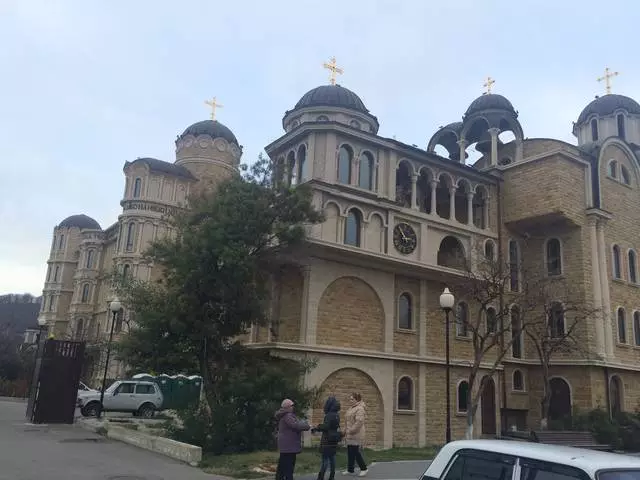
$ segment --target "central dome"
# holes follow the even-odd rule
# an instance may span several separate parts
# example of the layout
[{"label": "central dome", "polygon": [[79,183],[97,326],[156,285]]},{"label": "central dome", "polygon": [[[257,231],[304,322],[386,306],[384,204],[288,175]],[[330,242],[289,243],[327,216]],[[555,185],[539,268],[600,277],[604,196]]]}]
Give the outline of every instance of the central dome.
[{"label": "central dome", "polygon": [[515,109],[509,100],[503,96],[498,94],[484,94],[473,101],[468,108],[464,116],[474,115],[473,114],[489,110],[503,110],[515,114]]},{"label": "central dome", "polygon": [[221,123],[215,120],[205,120],[193,124],[186,129],[179,137],[180,138],[190,135],[196,137],[200,135],[208,135],[212,138],[223,138],[229,142],[239,145],[237,139],[231,130]]},{"label": "central dome", "polygon": [[61,221],[58,227],[61,228],[72,228],[87,229],[91,229],[100,230],[101,228],[98,222],[94,219],[84,214],[77,214],[68,217]]},{"label": "central dome", "polygon": [[628,114],[636,115],[640,114],[640,104],[631,98],[622,95],[612,94],[608,94],[603,96],[598,97],[587,105],[580,114],[576,123],[579,124],[585,121],[593,114],[600,116],[607,116],[612,114],[619,109],[627,111]]},{"label": "central dome", "polygon": [[348,89],[338,85],[323,85],[308,91],[297,103],[294,108],[296,109],[319,106],[326,107],[340,107],[357,111],[364,113],[369,113],[369,111],[357,94]]}]

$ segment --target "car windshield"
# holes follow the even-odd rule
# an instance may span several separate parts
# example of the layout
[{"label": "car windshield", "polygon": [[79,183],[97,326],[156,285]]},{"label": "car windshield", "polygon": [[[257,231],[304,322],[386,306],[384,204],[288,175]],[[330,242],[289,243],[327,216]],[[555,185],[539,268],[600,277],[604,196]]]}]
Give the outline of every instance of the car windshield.
[{"label": "car windshield", "polygon": [[598,473],[598,480],[640,480],[640,469],[635,469],[633,470],[611,470]]},{"label": "car windshield", "polygon": [[117,382],[115,382],[109,386],[105,391],[105,393],[110,393],[114,391],[117,387],[120,384]]}]

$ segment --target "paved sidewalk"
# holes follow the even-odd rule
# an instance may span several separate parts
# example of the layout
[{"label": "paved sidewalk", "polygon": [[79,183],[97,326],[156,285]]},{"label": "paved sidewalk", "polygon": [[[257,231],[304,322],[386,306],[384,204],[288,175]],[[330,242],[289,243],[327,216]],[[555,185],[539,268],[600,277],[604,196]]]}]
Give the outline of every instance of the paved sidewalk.
[{"label": "paved sidewalk", "polygon": [[[405,461],[374,463],[369,466],[368,474],[364,479],[375,480],[419,480],[422,475],[431,461]],[[359,477],[350,475],[342,475],[341,472],[344,468],[344,465],[337,465],[336,480],[360,480]],[[304,476],[296,476],[296,480],[315,480],[318,475],[306,475]],[[324,478],[329,478],[327,473]]]},{"label": "paved sidewalk", "polygon": [[221,477],[206,474],[200,470],[154,453],[118,442],[111,441],[77,426],[68,425],[56,426],[29,425],[25,423],[26,403],[0,401],[0,480],[178,480],[214,480]]}]

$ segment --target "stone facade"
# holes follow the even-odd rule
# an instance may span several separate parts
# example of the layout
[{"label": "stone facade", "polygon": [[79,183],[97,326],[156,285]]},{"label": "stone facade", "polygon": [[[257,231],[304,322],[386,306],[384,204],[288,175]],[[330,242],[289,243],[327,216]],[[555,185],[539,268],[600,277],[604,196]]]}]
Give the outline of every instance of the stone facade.
[{"label": "stone facade", "polygon": [[[378,135],[379,123],[354,93],[336,84],[311,90],[283,119],[284,134],[265,148],[277,171],[275,180],[293,186],[303,182],[311,185],[314,205],[326,213],[324,223],[310,227],[307,254],[284,265],[271,281],[270,325],[255,327],[242,340],[281,355],[316,359],[318,364],[305,378],[306,385],[320,387],[322,393],[308,414],[315,423],[321,419],[324,397],[336,394],[346,410],[350,393],[360,391],[367,406],[367,445],[378,446],[442,444],[445,433],[445,320],[438,301],[443,288],[461,282],[467,265],[473,272],[485,256],[516,260],[512,281],[522,282],[522,270],[539,277],[552,276],[571,286],[571,300],[597,310],[575,333],[591,354],[588,360],[576,354],[557,356],[551,368],[554,412],[570,412],[572,407],[634,410],[640,402],[640,278],[637,261],[640,233],[640,171],[636,139],[640,139],[640,105],[626,97],[597,99],[584,110],[574,128],[578,146],[552,139],[526,139],[512,104],[501,95],[486,94],[471,103],[462,120],[439,129],[424,150]],[[125,189],[119,221],[106,229],[70,218],[55,228],[42,312],[52,332],[88,339],[103,337],[110,325],[106,310],[111,293],[97,272],[118,268],[147,281],[161,276],[157,267],[144,264],[141,254],[151,240],[172,233],[164,215],[170,209],[186,208],[186,196],[210,188],[237,170],[241,149],[232,133],[215,121],[205,129],[200,121],[178,138],[175,164],[142,158],[125,165]],[[541,373],[533,344],[523,336],[519,355],[513,348],[489,378],[474,423],[476,435],[493,435],[506,428],[531,429],[540,424]],[[455,439],[464,436],[466,424],[464,394],[473,352],[471,338],[453,324],[450,332],[452,433]],[[493,352],[485,358],[478,380],[491,373]],[[475,163],[464,163],[473,144],[481,156]],[[469,299],[459,298],[472,316],[476,307]],[[514,140],[503,144],[501,133],[512,132]],[[557,288],[558,301],[568,294]],[[509,291],[502,300],[509,304]]]}]

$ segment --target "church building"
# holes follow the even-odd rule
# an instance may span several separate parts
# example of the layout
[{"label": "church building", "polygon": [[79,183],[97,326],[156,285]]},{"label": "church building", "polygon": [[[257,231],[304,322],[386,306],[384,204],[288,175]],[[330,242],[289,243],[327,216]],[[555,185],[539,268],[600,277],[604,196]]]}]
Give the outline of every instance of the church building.
[{"label": "church building", "polygon": [[[306,256],[281,268],[274,283],[269,326],[252,328],[244,340],[257,348],[268,348],[280,354],[317,360],[305,380],[308,386],[320,386],[346,403],[349,392],[360,391],[367,406],[367,445],[383,447],[441,444],[445,435],[445,320],[438,299],[444,288],[464,278],[466,265],[477,265],[480,256],[503,258],[511,265],[509,288],[517,292],[522,282],[521,264],[545,276],[562,278],[575,287],[580,300],[596,308],[599,313],[579,328],[594,359],[565,355],[552,365],[553,416],[569,415],[572,407],[634,411],[640,400],[640,287],[637,252],[640,234],[640,104],[628,97],[610,93],[610,72],[606,72],[607,93],[588,103],[572,126],[576,145],[549,138],[526,138],[516,110],[507,98],[491,92],[492,79],[487,81],[487,92],[471,102],[461,119],[437,130],[423,149],[378,135],[379,121],[355,92],[335,83],[335,73],[342,73],[331,60],[331,82],[308,91],[282,118],[283,135],[264,148],[287,184],[309,183],[315,206],[325,212],[326,221],[310,229]],[[107,307],[112,294],[100,274],[115,267],[140,279],[153,280],[158,270],[141,260],[148,242],[171,232],[165,214],[185,206],[189,194],[215,184],[238,170],[242,148],[230,129],[213,119],[190,125],[177,139],[175,163],[142,157],[124,164],[125,183],[119,220],[104,229],[86,214],[69,216],[54,228],[41,314],[52,333],[95,343],[109,333]],[[487,379],[475,425],[477,435],[493,435],[505,428],[535,429],[540,421],[541,378],[539,360],[524,335],[515,343],[492,378]],[[451,330],[451,398],[453,438],[464,437],[468,368],[473,352],[470,334],[457,322]],[[455,299],[458,318],[473,314],[473,305],[463,298]],[[115,327],[118,333],[126,329],[126,312]],[[474,163],[466,161],[474,149],[482,155]],[[314,422],[320,414],[319,403],[311,412]]]}]

